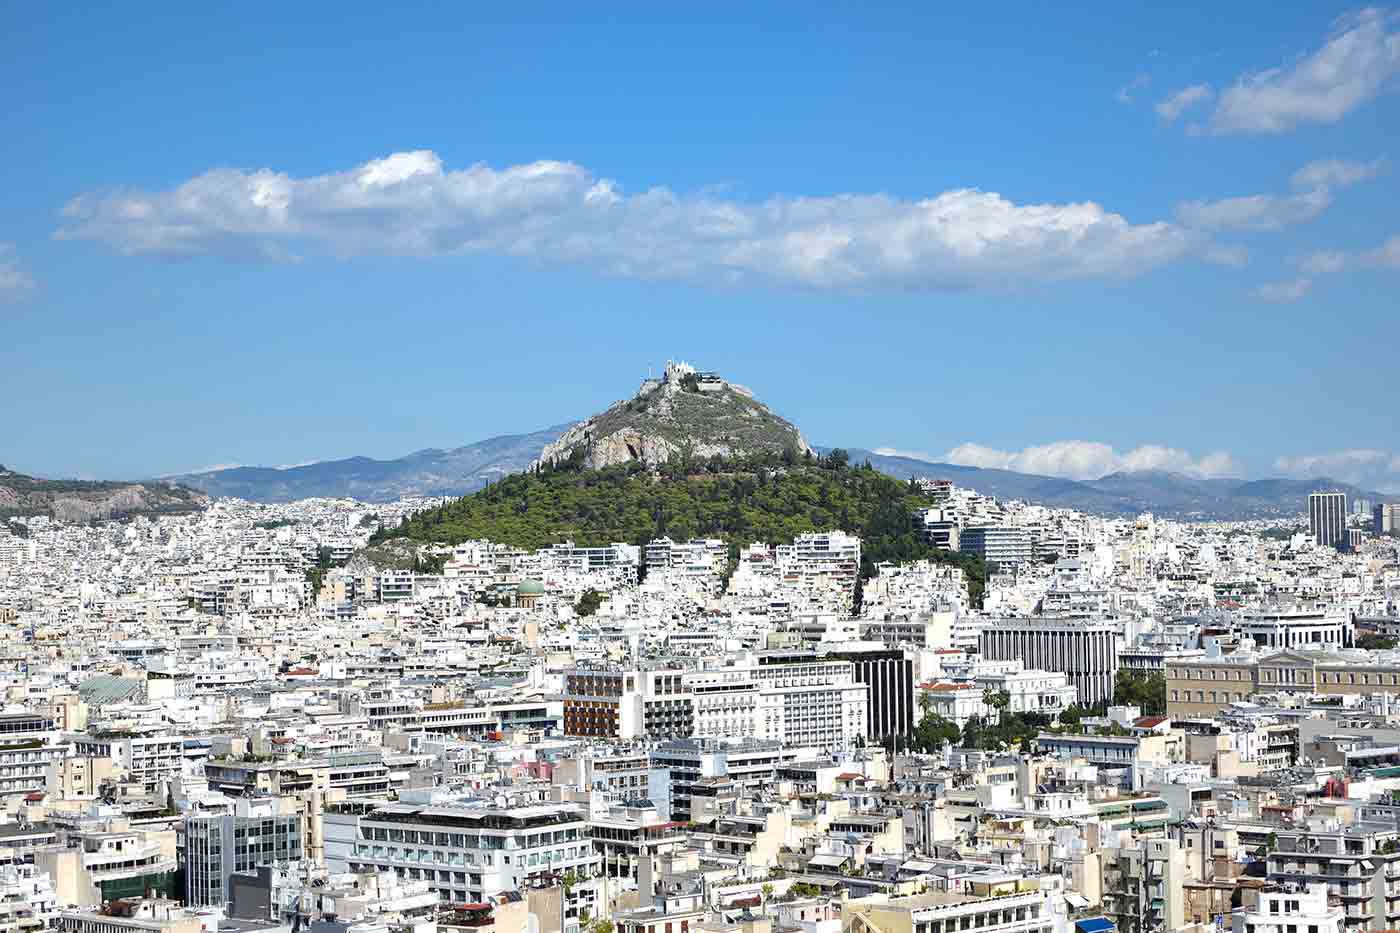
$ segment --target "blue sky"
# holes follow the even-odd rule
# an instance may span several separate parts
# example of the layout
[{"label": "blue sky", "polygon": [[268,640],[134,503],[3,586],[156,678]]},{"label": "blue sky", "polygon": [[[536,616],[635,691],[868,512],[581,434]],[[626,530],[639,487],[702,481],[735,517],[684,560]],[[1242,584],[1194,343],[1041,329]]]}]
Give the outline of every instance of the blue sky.
[{"label": "blue sky", "polygon": [[1078,478],[1151,465],[1208,475],[1330,475],[1387,489],[1400,487],[1399,393],[1394,366],[1399,272],[1400,23],[1394,10],[1330,4],[1201,4],[1194,8],[780,4],[707,8],[705,19],[662,18],[655,5],[615,6],[608,18],[506,17],[443,6],[247,5],[216,11],[188,5],[83,11],[52,4],[0,4],[0,84],[9,90],[0,155],[11,168],[0,230],[1,463],[47,476],[140,477],[226,463],[277,465],[358,454],[384,457],[577,419],[630,392],[649,367],[682,357],[748,384],[817,443],[883,448]]}]

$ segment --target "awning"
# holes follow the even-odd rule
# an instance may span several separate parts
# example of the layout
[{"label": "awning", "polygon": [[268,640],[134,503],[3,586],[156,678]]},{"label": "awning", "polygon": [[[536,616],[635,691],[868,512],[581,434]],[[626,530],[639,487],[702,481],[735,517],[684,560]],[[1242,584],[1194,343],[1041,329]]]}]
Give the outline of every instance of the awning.
[{"label": "awning", "polygon": [[1085,909],[1090,903],[1089,899],[1075,892],[1065,892],[1065,900],[1075,909]]},{"label": "awning", "polygon": [[844,865],[848,860],[848,856],[829,854],[820,854],[813,857],[809,864],[810,867],[831,868],[838,868]]},{"label": "awning", "polygon": [[1088,918],[1076,921],[1075,926],[1077,933],[1104,933],[1108,931],[1116,930],[1116,925],[1111,921],[1103,916],[1096,918]]}]

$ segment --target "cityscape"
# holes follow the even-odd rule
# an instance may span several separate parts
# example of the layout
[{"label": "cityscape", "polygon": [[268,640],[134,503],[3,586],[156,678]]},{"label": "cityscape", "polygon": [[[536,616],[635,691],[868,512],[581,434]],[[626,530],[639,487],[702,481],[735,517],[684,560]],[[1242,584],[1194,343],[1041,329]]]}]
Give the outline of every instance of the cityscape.
[{"label": "cityscape", "polygon": [[1386,933],[1400,928],[1400,409],[1393,363],[1400,179],[1390,170],[1400,112],[1400,10],[1323,5],[1115,9],[848,7],[505,9],[310,3],[145,9],[0,8],[15,176],[0,238],[0,933]]}]

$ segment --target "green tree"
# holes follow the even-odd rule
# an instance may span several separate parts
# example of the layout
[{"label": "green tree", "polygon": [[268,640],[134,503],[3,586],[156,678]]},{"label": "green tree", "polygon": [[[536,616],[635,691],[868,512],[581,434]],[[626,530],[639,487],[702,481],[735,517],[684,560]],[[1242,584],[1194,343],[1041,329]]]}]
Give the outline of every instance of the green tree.
[{"label": "green tree", "polygon": [[1076,703],[1060,711],[1058,718],[1059,723],[1070,731],[1079,731],[1081,728],[1081,721],[1088,712]]},{"label": "green tree", "polygon": [[959,741],[960,733],[956,724],[934,713],[926,713],[914,729],[908,745],[912,750],[928,754],[939,751],[946,744],[955,744]]},{"label": "green tree", "polygon": [[702,464],[683,451],[652,472],[637,462],[600,469],[583,469],[583,461],[566,460],[507,477],[474,494],[412,515],[395,528],[382,528],[371,537],[372,544],[401,537],[418,543],[454,544],[481,537],[515,547],[536,549],[569,539],[587,547],[619,541],[638,545],[665,533],[676,539],[700,535],[724,539],[732,554],[752,541],[785,541],[803,533],[836,529],[860,535],[864,539],[859,579],[868,579],[882,560],[899,563],[922,559],[961,568],[972,605],[980,607],[988,569],[977,556],[937,550],[913,532],[911,513],[931,501],[919,490],[864,465],[852,469],[838,452],[820,459],[805,457],[780,470],[781,456],[760,456]]},{"label": "green tree", "polygon": [[575,604],[574,611],[580,617],[588,617],[594,615],[600,607],[604,599],[603,595],[594,588],[589,588],[583,593]]},{"label": "green tree", "polygon": [[1010,693],[1005,690],[998,690],[988,687],[984,690],[982,699],[984,704],[995,711],[997,717],[999,721],[1010,704]]},{"label": "green tree", "polygon": [[1161,671],[1145,675],[1120,668],[1115,678],[1114,693],[1114,704],[1119,705],[1127,705],[1138,706],[1144,715],[1164,715],[1166,711],[1166,687],[1165,676]]}]

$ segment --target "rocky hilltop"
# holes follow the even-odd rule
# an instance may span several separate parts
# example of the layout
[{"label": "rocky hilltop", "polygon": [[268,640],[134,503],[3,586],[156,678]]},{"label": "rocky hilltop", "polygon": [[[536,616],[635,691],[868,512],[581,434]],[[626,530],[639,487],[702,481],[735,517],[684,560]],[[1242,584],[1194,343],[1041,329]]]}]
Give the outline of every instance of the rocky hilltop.
[{"label": "rocky hilltop", "polygon": [[195,511],[207,504],[208,498],[198,491],[172,483],[152,483],[100,482],[41,479],[14,472],[0,465],[0,517],[46,515],[64,522],[83,522],[143,514],[170,514]]},{"label": "rocky hilltop", "polygon": [[685,363],[669,362],[662,378],[644,380],[634,398],[619,402],[565,431],[559,438],[545,447],[535,463],[557,463],[576,458],[585,467],[596,468],[636,461],[654,467],[676,456],[698,458],[739,456],[763,452],[780,454],[787,449],[802,455],[811,449],[796,427],[759,402],[748,388],[728,382],[714,373],[701,372]]}]

